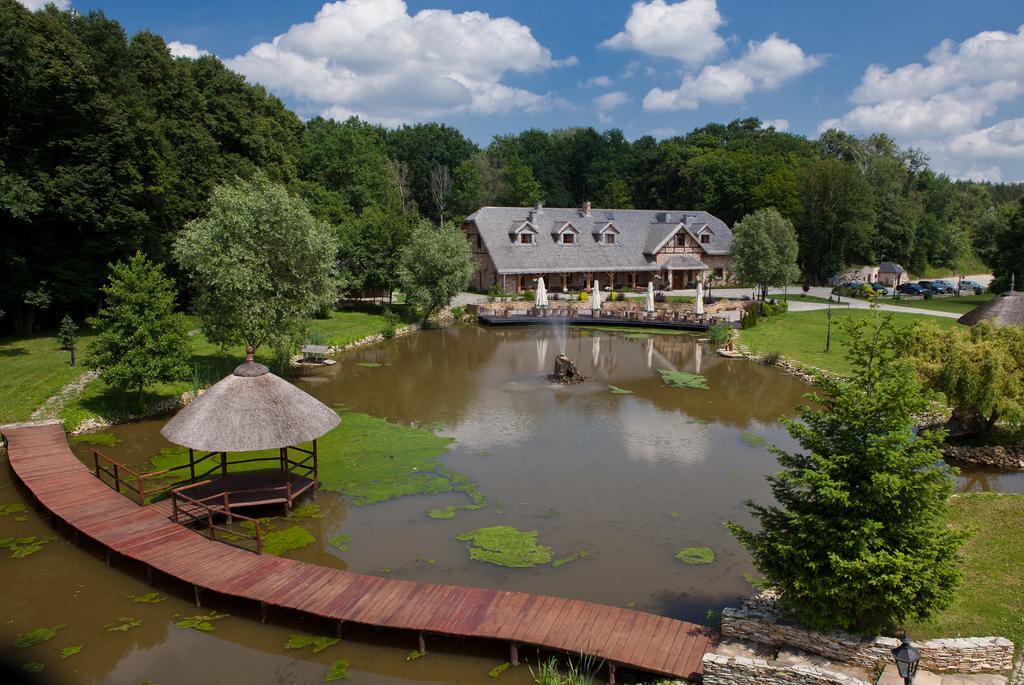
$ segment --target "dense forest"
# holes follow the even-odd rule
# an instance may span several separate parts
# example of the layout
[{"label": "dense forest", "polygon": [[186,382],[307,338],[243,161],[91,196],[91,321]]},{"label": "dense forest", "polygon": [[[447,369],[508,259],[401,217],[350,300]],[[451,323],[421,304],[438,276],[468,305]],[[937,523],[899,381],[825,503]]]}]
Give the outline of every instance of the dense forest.
[{"label": "dense forest", "polygon": [[302,120],[278,100],[211,57],[172,58],[162,37],[146,31],[129,37],[118,23],[99,13],[60,12],[51,6],[33,14],[13,0],[0,0],[0,304],[6,327],[24,335],[41,322],[53,323],[69,311],[77,317],[96,311],[109,264],[142,250],[184,284],[168,252],[185,223],[203,214],[212,190],[219,184],[260,170],[306,202],[314,214],[338,228],[342,244],[338,257],[346,288],[392,289],[398,255],[420,216],[436,221],[457,220],[486,204],[576,206],[589,199],[598,207],[704,209],[732,224],[753,210],[773,206],[796,225],[803,278],[816,283],[850,263],[870,263],[884,256],[918,272],[930,267],[963,267],[991,260],[1024,192],[1024,184],[983,184],[953,180],[930,169],[922,151],[900,148],[884,134],[859,139],[833,129],[815,140],[766,128],[755,118],[704,126],[685,135],[658,141],[648,135],[630,142],[621,131],[578,128],[497,136],[483,149],[450,126],[432,123],[390,129],[360,121]]}]

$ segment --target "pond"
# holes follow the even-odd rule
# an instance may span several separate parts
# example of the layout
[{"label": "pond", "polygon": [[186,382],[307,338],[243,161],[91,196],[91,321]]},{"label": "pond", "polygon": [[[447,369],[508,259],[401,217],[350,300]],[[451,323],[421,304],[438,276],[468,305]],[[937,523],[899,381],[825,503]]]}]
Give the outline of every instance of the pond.
[{"label": "pond", "polygon": [[[750,592],[751,561],[722,525],[725,520],[750,523],[743,501],[771,497],[764,477],[778,468],[766,445],[794,448],[778,417],[792,414],[809,388],[794,378],[761,364],[719,358],[690,335],[648,335],[575,329],[466,327],[419,333],[342,355],[335,366],[306,370],[294,382],[329,405],[344,407],[343,420],[358,426],[376,416],[399,426],[415,426],[454,440],[438,457],[442,467],[465,477],[486,500],[478,510],[457,509],[473,502],[466,492],[405,495],[362,506],[339,492],[320,491],[316,517],[274,520],[277,531],[301,525],[315,540],[286,556],[333,567],[412,580],[527,591],[630,607],[697,622]],[[0,558],[6,592],[4,640],[36,628],[66,624],[53,639],[15,653],[16,659],[46,663],[46,673],[65,682],[158,683],[320,682],[335,659],[351,661],[349,681],[482,683],[506,657],[503,645],[434,639],[427,657],[406,661],[416,641],[408,635],[359,629],[320,653],[283,648],[294,633],[324,634],[324,626],[295,615],[278,615],[262,626],[252,606],[218,600],[212,606],[232,617],[211,621],[213,632],[174,627],[176,622],[197,614],[186,588],[158,579],[159,603],[136,602],[133,598],[152,592],[141,570],[126,562],[108,570],[99,549],[77,548],[61,536],[38,553],[17,560]],[[513,569],[472,558],[465,533],[495,525],[536,532],[536,544],[549,548],[551,563]],[[169,445],[159,436],[162,419],[113,428],[120,443],[102,450],[126,463],[141,464]],[[0,536],[43,536],[53,532],[37,514],[0,516]],[[589,380],[577,385],[556,385],[545,378],[563,350]],[[961,488],[1019,489],[1019,478],[972,473],[960,475]],[[674,387],[663,378],[663,371],[700,374],[708,388]],[[686,548],[710,548],[712,563],[685,563],[676,554]],[[4,469],[2,502],[18,502],[23,495]],[[502,673],[504,682],[533,682],[526,667]],[[122,618],[143,620],[129,630],[108,632]],[[455,506],[453,518],[431,518],[426,512]],[[707,562],[708,550],[695,549],[681,558]],[[61,648],[80,645],[81,652],[60,660]],[[90,446],[79,442],[75,452],[88,460]]]}]

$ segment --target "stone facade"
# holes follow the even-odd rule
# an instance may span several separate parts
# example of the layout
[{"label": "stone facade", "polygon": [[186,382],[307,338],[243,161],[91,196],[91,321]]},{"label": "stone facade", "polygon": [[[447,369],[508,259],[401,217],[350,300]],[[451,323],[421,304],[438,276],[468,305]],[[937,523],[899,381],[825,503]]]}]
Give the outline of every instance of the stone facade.
[{"label": "stone facade", "polygon": [[[847,633],[814,631],[782,618],[762,601],[757,607],[724,609],[722,616],[722,635],[730,639],[755,642],[776,646],[790,646],[840,662],[854,665],[870,670],[891,659],[891,649],[899,644],[897,639],[884,637],[864,638]],[[934,672],[972,673],[1005,671],[1011,669],[1013,664],[1014,645],[1010,640],[1000,637],[982,637],[927,640],[914,643],[921,653],[921,668]]]},{"label": "stone facade", "polygon": [[947,445],[943,446],[944,457],[951,462],[998,469],[1017,470],[1024,470],[1024,444],[1007,446],[957,446]]},{"label": "stone facade", "polygon": [[870,685],[863,680],[809,666],[799,665],[780,667],[771,665],[765,660],[738,656],[732,657],[708,653],[703,657],[703,684],[708,685]]}]

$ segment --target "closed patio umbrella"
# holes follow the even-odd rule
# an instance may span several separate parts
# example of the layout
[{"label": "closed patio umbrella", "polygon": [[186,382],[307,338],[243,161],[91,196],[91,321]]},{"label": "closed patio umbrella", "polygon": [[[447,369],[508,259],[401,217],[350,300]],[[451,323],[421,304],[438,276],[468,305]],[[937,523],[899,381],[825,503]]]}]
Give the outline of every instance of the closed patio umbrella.
[{"label": "closed patio umbrella", "polygon": [[537,283],[535,303],[537,307],[548,307],[547,291],[543,277],[539,277]]},{"label": "closed patio umbrella", "polygon": [[704,312],[704,307],[703,286],[701,281],[698,281],[696,287],[695,314],[698,316],[703,316]]},{"label": "closed patio umbrella", "polygon": [[595,278],[592,285],[592,290],[590,304],[591,310],[594,312],[600,311],[601,307],[601,297],[598,279]]},{"label": "closed patio umbrella", "polygon": [[647,294],[645,302],[645,312],[654,314],[655,310],[654,289],[653,282],[649,282],[648,285]]}]

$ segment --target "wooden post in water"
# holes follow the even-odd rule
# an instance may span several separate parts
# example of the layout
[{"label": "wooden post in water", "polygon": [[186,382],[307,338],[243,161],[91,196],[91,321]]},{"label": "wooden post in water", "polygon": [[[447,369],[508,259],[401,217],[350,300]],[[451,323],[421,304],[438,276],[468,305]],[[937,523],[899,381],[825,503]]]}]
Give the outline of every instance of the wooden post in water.
[{"label": "wooden post in water", "polygon": [[194,598],[196,608],[201,608],[201,589],[199,585],[194,585]]},{"label": "wooden post in water", "polygon": [[609,685],[615,685],[616,681],[616,665],[610,661],[608,665],[609,667]]},{"label": "wooden post in water", "polygon": [[418,648],[421,655],[426,653],[424,632],[418,632]]},{"label": "wooden post in water", "polygon": [[510,658],[509,660],[512,666],[519,666],[518,649],[518,645],[513,642],[510,645]]},{"label": "wooden post in water", "polygon": [[260,619],[261,623],[267,623],[267,606],[266,602],[261,601],[259,602],[260,610]]}]

